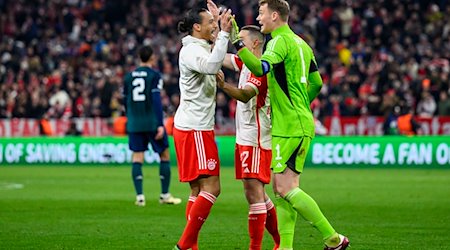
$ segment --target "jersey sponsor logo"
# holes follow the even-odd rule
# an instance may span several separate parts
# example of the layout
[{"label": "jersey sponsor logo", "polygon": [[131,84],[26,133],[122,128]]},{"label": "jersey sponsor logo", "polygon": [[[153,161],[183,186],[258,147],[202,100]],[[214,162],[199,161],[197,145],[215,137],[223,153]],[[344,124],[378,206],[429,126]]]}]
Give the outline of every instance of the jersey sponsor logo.
[{"label": "jersey sponsor logo", "polygon": [[212,171],[213,170],[215,169],[217,165],[217,161],[214,159],[208,159],[207,164],[207,168]]},{"label": "jersey sponsor logo", "polygon": [[247,80],[247,82],[251,83],[257,86],[261,86],[261,81],[258,79],[254,77],[253,77],[250,75]]}]

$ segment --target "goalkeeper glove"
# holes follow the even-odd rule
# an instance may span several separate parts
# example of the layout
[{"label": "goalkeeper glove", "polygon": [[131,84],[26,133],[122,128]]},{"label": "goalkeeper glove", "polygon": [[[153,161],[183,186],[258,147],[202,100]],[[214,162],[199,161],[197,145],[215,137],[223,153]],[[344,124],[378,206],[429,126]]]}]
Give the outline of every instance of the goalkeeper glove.
[{"label": "goalkeeper glove", "polygon": [[243,47],[245,47],[245,45],[240,38],[239,33],[239,28],[234,18],[234,17],[231,18],[232,26],[232,27],[229,38],[231,42],[235,47],[238,51]]}]

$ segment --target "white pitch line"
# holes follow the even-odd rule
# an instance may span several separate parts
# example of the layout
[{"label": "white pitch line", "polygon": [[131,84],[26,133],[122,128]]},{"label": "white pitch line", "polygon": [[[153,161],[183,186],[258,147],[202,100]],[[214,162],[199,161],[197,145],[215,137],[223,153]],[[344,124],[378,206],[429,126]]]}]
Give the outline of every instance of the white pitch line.
[{"label": "white pitch line", "polygon": [[11,190],[20,189],[24,188],[24,185],[20,183],[12,183],[4,182],[0,182],[0,190]]}]

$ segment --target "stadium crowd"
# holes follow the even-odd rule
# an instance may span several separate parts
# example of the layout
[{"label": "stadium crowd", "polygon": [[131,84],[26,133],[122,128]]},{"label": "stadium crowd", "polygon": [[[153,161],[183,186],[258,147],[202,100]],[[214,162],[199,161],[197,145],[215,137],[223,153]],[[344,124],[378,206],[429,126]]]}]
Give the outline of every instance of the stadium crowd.
[{"label": "stadium crowd", "polygon": [[[176,27],[183,11],[203,1],[165,0],[134,0],[124,1],[88,0],[0,0],[1,17],[0,28],[0,118],[25,117],[29,118],[116,117],[123,115],[121,89],[124,73],[138,65],[136,52],[140,45],[149,44],[154,47],[158,58],[157,68],[162,72],[165,84],[162,99],[166,114],[171,115],[179,103],[178,76],[178,54],[182,34],[178,34]],[[402,0],[382,1],[322,0],[318,1],[306,0],[302,1],[291,1],[290,26],[314,48],[324,82],[324,87],[319,97],[312,104],[313,113],[319,118],[331,115],[348,116],[371,115],[380,116],[389,114],[394,106],[400,105],[413,108],[419,116],[431,117],[437,115],[450,116],[450,64],[450,5],[447,0]],[[223,4],[232,9],[240,26],[256,23],[257,1],[247,0],[216,0],[217,4]],[[217,123],[234,116],[235,102],[219,91],[217,98]],[[227,71],[228,82],[237,82],[237,75]]]}]

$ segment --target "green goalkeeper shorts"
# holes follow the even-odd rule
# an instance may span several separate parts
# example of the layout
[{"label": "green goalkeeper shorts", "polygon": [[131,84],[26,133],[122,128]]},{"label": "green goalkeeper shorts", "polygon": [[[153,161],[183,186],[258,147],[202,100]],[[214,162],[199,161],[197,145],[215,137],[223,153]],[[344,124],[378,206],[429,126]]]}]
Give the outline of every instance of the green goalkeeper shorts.
[{"label": "green goalkeeper shorts", "polygon": [[284,137],[272,136],[272,161],[271,166],[273,173],[281,173],[285,171],[286,167],[288,167],[298,174],[302,172],[311,142],[312,138],[308,137]]}]

